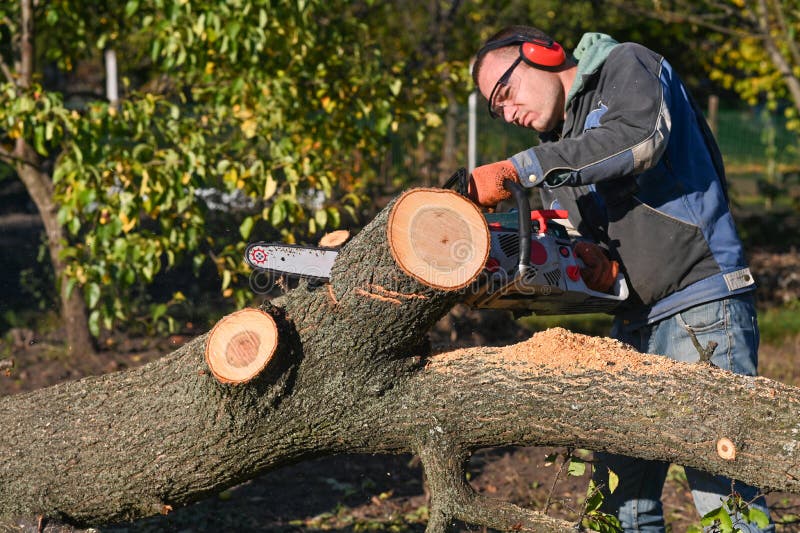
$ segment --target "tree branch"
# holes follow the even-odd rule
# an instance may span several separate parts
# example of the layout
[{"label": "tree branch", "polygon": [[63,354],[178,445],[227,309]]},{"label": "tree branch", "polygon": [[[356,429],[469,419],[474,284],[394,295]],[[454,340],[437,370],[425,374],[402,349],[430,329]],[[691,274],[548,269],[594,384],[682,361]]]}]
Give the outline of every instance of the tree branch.
[{"label": "tree branch", "polygon": [[13,83],[15,82],[13,74],[9,67],[4,60],[0,56],[0,70],[8,82]]},{"label": "tree branch", "polygon": [[[734,16],[744,24],[749,21],[741,17],[741,12],[719,14],[709,13],[703,13],[699,14],[691,12],[688,7],[684,12],[664,9],[658,4],[654,10],[644,9],[634,0],[612,0],[612,5],[638,15],[665,21],[671,23],[692,23],[723,34],[738,37],[757,37],[748,28],[732,28],[727,17]],[[713,22],[716,18],[720,19],[721,23]]]},{"label": "tree branch", "polygon": [[486,497],[475,492],[466,479],[465,474],[468,455],[463,449],[448,443],[448,436],[434,431],[425,443],[417,448],[417,454],[422,461],[431,495],[431,519],[426,530],[429,533],[442,533],[449,530],[454,520],[460,520],[467,523],[508,531],[562,532],[572,529],[574,525],[566,521],[550,517],[545,514],[520,507],[510,503]]},{"label": "tree branch", "polygon": [[[770,31],[768,6],[765,0],[758,0],[757,4],[758,8],[758,21],[765,47],[770,58],[786,84],[788,90],[794,103],[796,109],[800,110],[800,80],[794,73],[792,67],[781,52],[778,44]],[[792,40],[786,36],[788,42]]]},{"label": "tree branch", "polygon": [[30,87],[33,78],[34,58],[34,46],[33,42],[34,34],[34,15],[31,0],[21,0],[21,29],[20,52],[20,66],[18,83],[20,87],[26,88]]}]

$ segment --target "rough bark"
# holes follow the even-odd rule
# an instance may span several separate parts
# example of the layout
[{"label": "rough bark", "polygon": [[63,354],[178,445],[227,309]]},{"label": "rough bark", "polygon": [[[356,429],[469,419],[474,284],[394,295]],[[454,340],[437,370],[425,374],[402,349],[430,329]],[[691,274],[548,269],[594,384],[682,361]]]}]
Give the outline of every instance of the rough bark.
[{"label": "rough bark", "polygon": [[[737,376],[703,364],[692,365],[634,353],[614,341],[577,336],[562,330],[550,331],[547,345],[540,334],[519,345],[429,354],[423,333],[466,294],[434,289],[399,271],[387,246],[386,228],[392,204],[341,250],[328,285],[302,286],[286,295],[280,306],[265,304],[262,309],[273,317],[279,333],[279,348],[263,373],[243,385],[220,384],[211,374],[204,360],[205,335],[146,367],[90,378],[0,400],[0,524],[14,524],[14,517],[41,515],[84,526],[136,519],[196,501],[276,467],[323,455],[339,453],[416,453],[422,460],[433,498],[429,531],[442,531],[455,519],[499,529],[563,531],[571,525],[539,513],[475,494],[464,477],[464,463],[473,449],[509,445],[566,445],[676,462],[727,475],[764,488],[800,493],[800,464],[797,437],[800,427],[800,390],[764,379]],[[735,459],[724,459],[717,451],[720,442],[735,446]]]}]

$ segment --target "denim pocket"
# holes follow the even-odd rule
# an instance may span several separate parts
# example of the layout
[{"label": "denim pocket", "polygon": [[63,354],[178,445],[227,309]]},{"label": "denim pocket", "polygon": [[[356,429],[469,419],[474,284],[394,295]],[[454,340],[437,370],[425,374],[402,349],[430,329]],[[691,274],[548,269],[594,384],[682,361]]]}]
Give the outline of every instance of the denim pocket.
[{"label": "denim pocket", "polygon": [[[683,350],[691,350],[693,360],[697,360],[701,350],[710,350],[710,343],[716,343],[711,354],[711,362],[718,367],[740,374],[749,375],[757,375],[758,328],[752,303],[752,295],[741,295],[726,299],[707,303],[681,312],[675,316],[675,321],[685,332],[689,344],[683,343]],[[697,341],[700,350],[696,347],[693,338]]]},{"label": "denim pocket", "polygon": [[724,300],[720,300],[691,308],[678,313],[677,319],[682,326],[689,331],[697,333],[703,333],[724,328],[726,320],[725,311],[725,304]]}]

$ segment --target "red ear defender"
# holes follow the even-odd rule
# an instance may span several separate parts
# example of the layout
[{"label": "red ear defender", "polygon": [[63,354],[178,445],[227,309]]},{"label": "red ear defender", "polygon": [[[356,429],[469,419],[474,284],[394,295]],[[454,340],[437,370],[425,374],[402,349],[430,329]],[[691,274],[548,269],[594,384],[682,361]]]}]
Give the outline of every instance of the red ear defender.
[{"label": "red ear defender", "polygon": [[566,59],[566,55],[560,44],[554,41],[549,43],[543,42],[527,41],[520,44],[520,57],[530,66],[547,69],[554,69],[559,67],[565,63]]}]

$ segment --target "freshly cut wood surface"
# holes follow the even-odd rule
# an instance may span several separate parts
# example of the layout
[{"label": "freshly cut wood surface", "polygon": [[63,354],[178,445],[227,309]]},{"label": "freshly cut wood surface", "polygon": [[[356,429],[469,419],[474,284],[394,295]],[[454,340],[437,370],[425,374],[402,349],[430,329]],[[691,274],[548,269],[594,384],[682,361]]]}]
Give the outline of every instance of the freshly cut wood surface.
[{"label": "freshly cut wood surface", "polygon": [[333,248],[342,246],[350,237],[350,230],[337,230],[325,234],[320,239],[318,245],[321,247]]},{"label": "freshly cut wood surface", "polygon": [[390,249],[397,264],[406,274],[434,288],[452,290],[465,287],[475,279],[484,267],[489,254],[490,238],[486,221],[478,207],[458,193],[442,189],[413,189],[402,195],[397,201],[391,213],[387,229]]},{"label": "freshly cut wood surface", "polygon": [[213,375],[222,383],[244,383],[256,376],[264,369],[275,352],[278,342],[278,331],[274,319],[268,314],[256,309],[247,308],[233,313],[220,320],[210,332],[206,346],[205,359]]}]

